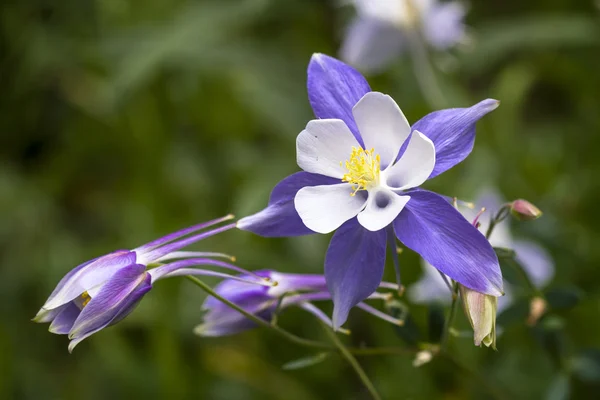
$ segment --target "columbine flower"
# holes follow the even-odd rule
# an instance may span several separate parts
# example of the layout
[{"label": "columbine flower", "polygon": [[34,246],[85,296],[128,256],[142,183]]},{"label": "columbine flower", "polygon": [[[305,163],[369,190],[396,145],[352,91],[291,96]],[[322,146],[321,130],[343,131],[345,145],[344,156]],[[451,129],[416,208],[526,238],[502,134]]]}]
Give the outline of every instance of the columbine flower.
[{"label": "columbine flower", "polygon": [[358,16],[349,27],[341,49],[341,57],[349,63],[363,70],[379,70],[410,46],[409,40],[415,40],[414,36],[419,35],[434,48],[444,50],[466,39],[465,26],[463,22],[466,11],[465,6],[458,2],[441,2],[437,0],[353,0]]},{"label": "columbine flower", "polygon": [[344,323],[351,308],[375,291],[382,279],[386,253],[386,236],[393,237],[393,232],[402,243],[417,252],[442,272],[468,287],[486,294],[498,295],[502,294],[502,279],[497,257],[486,239],[441,196],[416,187],[460,162],[471,152],[474,142],[476,121],[497,107],[497,100],[485,100],[469,108],[448,109],[431,113],[410,127],[402,112],[390,96],[371,91],[365,79],[356,70],[328,56],[317,54],[312,57],[308,70],[308,88],[310,103],[318,119],[310,122],[297,138],[297,162],[304,171],[288,176],[273,189],[267,209],[238,221],[238,227],[265,236],[290,236],[337,231],[332,238],[325,261],[325,277],[334,302],[333,322],[336,329]]},{"label": "columbine flower", "polygon": [[[59,283],[33,320],[42,323],[50,323],[49,331],[56,334],[67,334],[70,340],[69,352],[82,340],[108,326],[117,323],[131,312],[145,294],[149,291],[156,280],[171,276],[189,274],[231,277],[223,273],[192,268],[199,265],[209,265],[250,273],[228,263],[208,257],[231,257],[224,254],[203,252],[178,251],[182,248],[205,238],[235,227],[233,223],[206,232],[195,233],[200,230],[234,218],[227,216],[176,232],[132,250],[119,250],[84,263],[69,272]],[[153,269],[147,270],[149,264],[162,264],[168,260],[177,260]],[[262,278],[254,277],[255,282],[267,284]]]},{"label": "columbine flower", "polygon": [[[534,285],[539,288],[545,287],[552,278],[554,273],[554,264],[548,252],[540,246],[532,241],[521,239],[513,239],[510,230],[510,221],[506,220],[496,226],[489,240],[492,246],[510,248],[515,250],[517,260],[523,267],[528,276]],[[408,295],[411,300],[418,303],[429,303],[435,301],[448,303],[452,300],[446,284],[437,270],[423,259],[422,262],[425,276],[409,288]],[[490,218],[504,203],[499,195],[494,190],[484,189],[474,202],[479,207],[483,207],[487,210],[479,219],[480,231],[486,233],[489,226]],[[511,287],[505,283],[505,295],[498,299],[498,312],[505,310],[512,302]],[[477,210],[464,208],[460,210],[467,221],[472,221],[476,218]],[[536,310],[541,309],[537,305]]]},{"label": "columbine flower", "polygon": [[[215,292],[249,312],[267,321],[271,321],[277,310],[282,311],[290,306],[297,306],[312,314],[327,324],[332,326],[332,320],[311,302],[317,301],[330,300],[331,296],[326,287],[324,275],[304,274],[294,274],[280,273],[268,270],[256,271],[256,274],[279,284],[272,287],[260,286],[252,283],[229,279],[223,281],[214,288]],[[203,308],[206,312],[203,317],[203,323],[197,326],[194,331],[201,336],[222,336],[235,334],[253,328],[256,324],[237,311],[229,307],[210,295],[203,304]],[[365,303],[361,302],[358,307],[373,315],[396,325],[402,325],[402,321],[380,311]],[[392,297],[391,294],[375,292],[368,298],[386,300]],[[381,288],[397,289],[397,285],[382,281]]]}]

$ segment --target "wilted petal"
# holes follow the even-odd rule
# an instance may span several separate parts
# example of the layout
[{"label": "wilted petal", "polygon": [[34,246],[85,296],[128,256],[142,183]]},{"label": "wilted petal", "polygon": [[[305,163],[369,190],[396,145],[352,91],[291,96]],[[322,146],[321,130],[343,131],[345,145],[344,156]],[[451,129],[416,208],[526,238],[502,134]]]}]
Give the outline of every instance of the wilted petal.
[{"label": "wilted petal", "polygon": [[514,242],[513,247],[516,253],[516,258],[523,267],[532,282],[536,287],[541,288],[545,286],[550,281],[554,275],[554,263],[550,255],[545,249],[533,242],[524,240],[519,240]]},{"label": "wilted petal", "polygon": [[499,103],[497,100],[488,99],[468,108],[459,108],[449,109],[433,112],[427,115],[413,125],[413,130],[417,130],[421,132],[431,139],[434,144],[436,152],[436,161],[435,168],[429,177],[432,178],[449,169],[466,158],[473,148],[475,137],[475,125],[477,121],[485,115],[498,107]]},{"label": "wilted petal", "polygon": [[395,160],[402,145],[410,134],[411,130],[410,126],[403,113],[396,103],[390,96],[377,92],[369,92],[363,96],[353,109],[353,114],[358,128],[363,139],[366,150],[374,149],[381,159],[381,169],[384,170]]},{"label": "wilted petal", "polygon": [[365,299],[377,289],[382,279],[385,264],[386,242],[386,234],[384,230],[373,232],[364,229],[356,220],[352,219],[340,227],[335,233],[330,243],[325,260],[325,275],[328,288],[334,302],[333,321],[334,329],[338,329],[347,319],[350,309]]},{"label": "wilted petal", "polygon": [[341,184],[306,187],[302,188],[297,194],[295,200],[295,206],[298,213],[304,224],[313,231],[320,233],[329,233],[336,229],[346,221],[356,216],[365,205],[367,201],[362,192],[352,195],[353,191],[352,186],[346,182]]},{"label": "wilted petal", "polygon": [[120,250],[96,259],[88,264],[84,264],[76,268],[68,274],[59,283],[56,290],[52,293],[42,308],[48,310],[53,309],[69,302],[76,298],[84,292],[89,290],[96,286],[105,282],[113,276],[116,272],[125,267],[136,262],[136,253],[126,250]]},{"label": "wilted petal", "polygon": [[[210,315],[210,316],[205,315],[203,319],[203,323],[194,328],[194,333],[203,337],[216,337],[233,335],[256,327],[258,325],[237,311],[230,308],[228,314],[221,316]],[[270,321],[276,306],[272,300],[271,302],[263,304],[257,307],[244,307],[245,310],[266,321]]]},{"label": "wilted petal", "polygon": [[304,130],[298,135],[296,143],[297,151],[297,160],[298,166],[307,172],[324,175],[329,177],[341,179],[346,172],[343,162],[349,157],[354,147],[355,148],[360,146],[344,122],[338,119],[311,120]]},{"label": "wilted petal", "polygon": [[316,117],[322,119],[339,119],[343,120],[355,136],[360,145],[364,144],[356,127],[352,113],[352,108],[363,96],[371,90],[365,78],[353,68],[336,59],[323,54],[316,53],[312,57],[309,64],[307,85],[309,100]]},{"label": "wilted petal", "polygon": [[70,302],[62,308],[61,312],[54,319],[49,328],[49,332],[57,334],[67,334],[71,329],[75,321],[79,315],[81,311],[74,302]]},{"label": "wilted petal", "polygon": [[346,62],[363,71],[378,72],[388,65],[391,61],[400,55],[406,44],[401,30],[391,24],[383,22],[373,18],[364,18],[358,17],[352,23],[346,33],[340,52],[340,57]]},{"label": "wilted petal", "polygon": [[256,234],[267,237],[284,237],[305,235],[315,233],[304,225],[296,210],[294,203],[294,199],[298,191],[305,186],[315,186],[339,183],[339,180],[320,175],[303,172],[298,172],[286,178],[277,184],[273,190],[269,200],[268,207],[253,215],[243,218],[237,222],[237,227],[240,229],[250,231]]},{"label": "wilted petal", "polygon": [[386,182],[389,187],[395,190],[404,190],[419,186],[427,180],[434,168],[436,160],[436,153],[433,142],[420,132],[414,130],[407,147],[401,158],[391,167],[385,172]]},{"label": "wilted petal", "polygon": [[[146,266],[138,264],[132,264],[120,270],[102,286],[97,295],[93,296],[89,302],[83,309],[74,324],[69,334],[70,339],[82,339],[107,326],[114,319],[134,300],[131,294],[148,280],[149,282],[150,275],[145,272]],[[135,301],[140,300],[137,297]]]},{"label": "wilted petal", "polygon": [[395,219],[402,210],[407,202],[410,200],[410,196],[401,196],[386,188],[381,188],[369,192],[369,197],[365,209],[358,214],[358,222],[365,228],[371,231],[377,231],[386,227]]},{"label": "wilted petal", "polygon": [[463,23],[466,12],[466,6],[459,2],[455,1],[453,2],[438,2],[430,8],[425,14],[423,20],[423,29],[426,40],[433,46],[442,50],[452,46],[463,40],[466,35],[466,29]]},{"label": "wilted petal", "polygon": [[442,197],[434,193],[422,190],[414,190],[407,193],[412,197],[394,223],[395,232],[399,240],[405,245],[415,251],[436,268],[451,278],[468,287],[479,292],[496,296],[502,295],[502,275],[496,254],[485,237]]}]

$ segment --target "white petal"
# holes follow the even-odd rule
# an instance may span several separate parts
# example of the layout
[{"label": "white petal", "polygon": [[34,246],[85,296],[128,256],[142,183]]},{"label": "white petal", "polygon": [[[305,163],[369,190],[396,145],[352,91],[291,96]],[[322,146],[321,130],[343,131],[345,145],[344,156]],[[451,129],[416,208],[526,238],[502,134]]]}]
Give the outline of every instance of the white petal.
[{"label": "white petal", "polygon": [[360,133],[364,141],[366,151],[374,147],[375,153],[380,155],[381,159],[381,169],[383,170],[394,162],[402,145],[410,133],[410,126],[404,115],[396,103],[391,97],[378,92],[369,92],[363,96],[359,102],[354,106],[353,111],[354,118]]},{"label": "white petal", "polygon": [[296,210],[306,227],[318,233],[329,233],[335,230],[345,222],[357,215],[364,206],[366,202],[363,192],[357,192],[355,196],[350,196],[353,192],[352,185],[343,182],[342,184],[305,187],[298,191],[294,200]]},{"label": "white petal", "polygon": [[358,222],[369,231],[377,231],[386,227],[395,219],[402,210],[407,202],[410,200],[410,196],[401,196],[386,188],[379,188],[369,192],[369,196],[367,204],[364,210],[358,214]]},{"label": "white petal", "polygon": [[344,165],[344,161],[348,159],[352,151],[352,147],[360,147],[354,136],[346,125],[342,120],[334,119],[324,119],[320,120],[311,120],[303,131],[297,136],[297,162],[300,168],[307,172],[319,174],[341,179],[346,172]]},{"label": "white petal", "polygon": [[390,168],[385,174],[386,182],[389,187],[396,190],[403,190],[419,186],[427,180],[434,168],[435,164],[435,150],[433,142],[419,131],[414,131],[406,150],[399,161]]}]

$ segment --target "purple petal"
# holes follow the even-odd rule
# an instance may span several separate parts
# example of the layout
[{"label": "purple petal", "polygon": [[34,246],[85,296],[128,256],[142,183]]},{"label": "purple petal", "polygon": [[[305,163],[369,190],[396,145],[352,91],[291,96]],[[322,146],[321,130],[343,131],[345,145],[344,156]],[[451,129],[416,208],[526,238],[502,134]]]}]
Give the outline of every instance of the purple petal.
[{"label": "purple petal", "polygon": [[139,297],[134,299],[133,292],[141,286],[148,286],[144,284],[149,278],[149,274],[145,273],[145,266],[140,264],[132,264],[120,270],[100,288],[98,294],[94,296],[84,308],[75,322],[69,335],[71,339],[82,339],[107,326],[133,300],[137,301]]},{"label": "purple petal", "polygon": [[[237,311],[229,308],[230,312],[220,318],[215,318],[215,315],[205,315],[203,319],[203,323],[194,329],[195,334],[205,337],[212,337],[227,336],[239,333],[257,327],[256,323],[246,317]],[[262,304],[255,308],[244,308],[249,312],[266,321],[270,321],[276,306],[269,303]]]},{"label": "purple petal", "polygon": [[498,107],[499,103],[497,100],[488,99],[468,108],[457,108],[442,110],[430,113],[421,119],[412,126],[413,131],[417,130],[421,132],[431,139],[435,145],[436,155],[436,164],[434,169],[430,176],[432,178],[449,169],[464,160],[470,153],[473,147],[475,138],[475,123],[485,115]]},{"label": "purple petal", "polygon": [[497,296],[502,295],[502,276],[497,257],[492,247],[482,234],[442,197],[434,193],[423,190],[415,190],[407,193],[412,197],[393,224],[396,235],[403,244],[415,251],[436,268],[451,278],[465,286],[481,293]]},{"label": "purple petal", "polygon": [[534,285],[539,288],[543,287],[551,280],[554,275],[554,263],[550,255],[545,249],[533,242],[524,240],[519,240],[514,242],[513,247],[516,253],[516,257],[528,275]]},{"label": "purple petal", "polygon": [[365,78],[353,68],[336,59],[326,55],[317,53],[312,56],[308,68],[308,76],[307,85],[309,100],[316,117],[322,119],[339,119],[343,120],[355,136],[362,147],[363,143],[355,123],[352,113],[352,108],[363,96],[371,90]]},{"label": "purple petal", "polygon": [[346,321],[350,309],[368,297],[378,288],[383,276],[385,262],[386,242],[386,234],[384,229],[374,232],[368,231],[359,224],[356,219],[351,219],[343,225],[335,232],[328,249],[325,261],[325,275],[328,287],[334,303],[333,322],[336,330]]},{"label": "purple petal", "polygon": [[398,28],[390,24],[371,18],[363,18],[359,17],[353,21],[348,30],[340,51],[341,57],[346,62],[363,71],[378,72],[384,68],[395,58],[399,56],[405,46],[405,42],[403,32]]},{"label": "purple petal", "polygon": [[333,184],[339,183],[339,180],[320,175],[303,172],[299,172],[289,176],[277,184],[273,190],[269,200],[268,207],[253,215],[244,218],[238,221],[237,226],[240,229],[250,231],[256,234],[267,237],[284,237],[305,235],[315,233],[304,225],[295,208],[294,201],[297,192],[302,188],[308,186],[315,186]]},{"label": "purple petal", "polygon": [[49,332],[57,334],[68,334],[81,311],[74,302],[69,302],[62,310],[54,319],[49,328]]},{"label": "purple petal", "polygon": [[119,250],[77,267],[68,273],[59,283],[42,308],[48,310],[56,308],[73,300],[86,291],[107,281],[118,271],[123,268],[136,262],[136,253],[126,250]]}]

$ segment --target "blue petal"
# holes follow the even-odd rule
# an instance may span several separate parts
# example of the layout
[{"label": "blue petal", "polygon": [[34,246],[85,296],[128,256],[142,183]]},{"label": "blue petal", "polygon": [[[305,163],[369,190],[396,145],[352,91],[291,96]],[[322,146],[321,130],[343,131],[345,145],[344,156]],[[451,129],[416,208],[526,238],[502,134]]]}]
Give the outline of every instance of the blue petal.
[{"label": "blue petal", "polygon": [[371,91],[370,87],[365,78],[355,69],[332,57],[317,53],[312,56],[308,68],[308,76],[307,85],[309,100],[316,117],[322,119],[340,119],[344,121],[361,145],[364,145],[357,128],[352,113],[352,108],[365,94]]},{"label": "blue petal", "polygon": [[81,265],[72,270],[61,280],[44,305],[43,309],[50,310],[68,303],[76,298],[84,292],[105,282],[113,276],[120,269],[136,262],[136,253],[126,250],[119,250]]},{"label": "blue petal", "polygon": [[95,295],[83,309],[78,317],[69,333],[69,337],[73,340],[68,348],[72,350],[76,344],[90,335],[123,318],[125,314],[131,311],[133,307],[150,288],[150,274],[145,272],[145,266],[140,264],[134,264],[124,268],[119,271],[108,281],[102,286],[97,295]]},{"label": "blue petal", "polygon": [[49,328],[49,332],[57,334],[67,334],[71,329],[75,321],[79,315],[81,311],[74,302],[70,302],[62,308],[62,310],[54,319]]},{"label": "blue petal", "polygon": [[451,278],[465,286],[482,293],[501,297],[503,291],[501,271],[496,254],[484,236],[474,227],[453,207],[442,197],[434,193],[423,190],[409,191],[411,198],[393,224],[396,235],[403,244],[415,251],[436,268]]},{"label": "blue petal", "polygon": [[325,275],[328,287],[334,303],[333,320],[333,325],[336,330],[346,321],[351,308],[368,297],[378,288],[383,276],[386,253],[386,235],[385,230],[371,232],[362,227],[355,218],[345,223],[335,232],[328,249],[325,262]]},{"label": "blue petal", "polygon": [[430,113],[421,119],[412,126],[412,130],[420,131],[432,140],[435,146],[436,154],[436,164],[434,169],[430,176],[432,178],[451,168],[465,159],[471,153],[475,139],[475,123],[481,118],[498,107],[499,101],[491,99],[487,99],[469,108],[458,108],[442,110]]},{"label": "blue petal", "polygon": [[268,207],[253,215],[244,218],[238,221],[237,226],[240,229],[250,231],[256,234],[267,237],[284,237],[305,235],[315,233],[304,225],[295,208],[294,201],[297,192],[302,188],[306,186],[315,186],[340,183],[338,180],[320,175],[303,172],[299,172],[287,177],[276,185],[271,194]]}]

